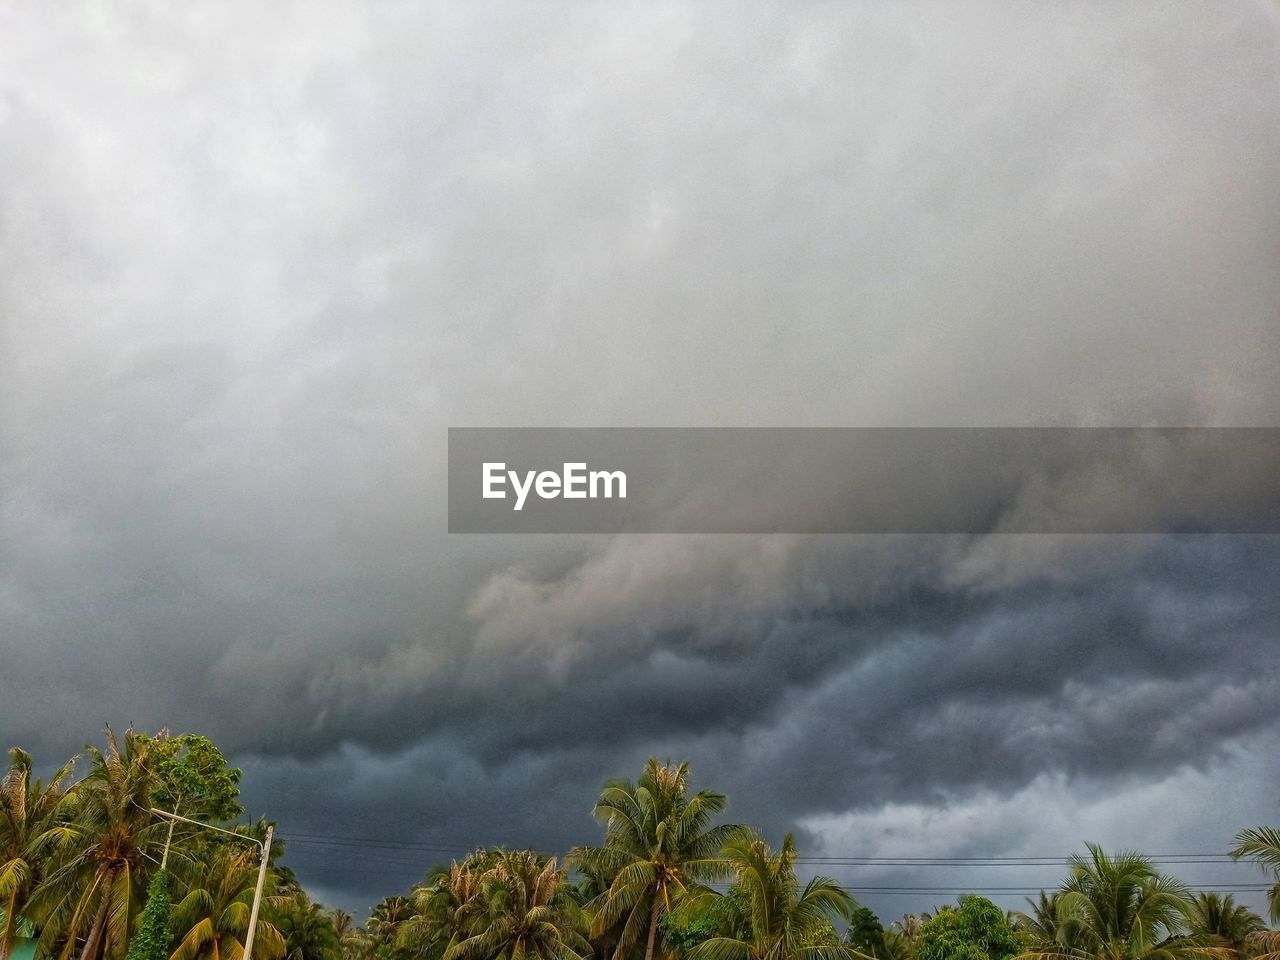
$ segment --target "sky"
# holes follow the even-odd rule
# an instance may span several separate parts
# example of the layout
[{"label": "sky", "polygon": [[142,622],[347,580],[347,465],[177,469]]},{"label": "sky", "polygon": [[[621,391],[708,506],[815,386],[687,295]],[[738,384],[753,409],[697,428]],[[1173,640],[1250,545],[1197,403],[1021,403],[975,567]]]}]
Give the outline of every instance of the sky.
[{"label": "sky", "polygon": [[[360,914],[440,861],[482,844],[532,845],[558,853],[600,837],[589,808],[606,777],[638,775],[647,756],[690,760],[695,784],[727,792],[732,816],[814,857],[1063,856],[1091,841],[1165,854],[1225,851],[1238,829],[1280,819],[1279,540],[1273,536],[451,536],[446,533],[445,446],[448,426],[1280,426],[1280,10],[1266,2],[1222,1],[1035,4],[959,3],[102,3],[0,6],[0,737],[52,766],[112,725],[208,733],[243,770],[246,806],[279,822],[290,863],[317,897]],[[823,867],[849,886],[1054,886],[1060,868]],[[861,897],[887,919],[949,899],[910,891]],[[1261,883],[1251,866],[1176,866],[1191,883]]]}]

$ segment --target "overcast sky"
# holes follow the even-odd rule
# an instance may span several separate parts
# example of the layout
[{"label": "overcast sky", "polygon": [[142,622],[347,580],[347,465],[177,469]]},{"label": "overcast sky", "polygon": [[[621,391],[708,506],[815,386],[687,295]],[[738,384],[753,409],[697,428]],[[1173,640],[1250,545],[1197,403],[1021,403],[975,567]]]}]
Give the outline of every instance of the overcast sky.
[{"label": "overcast sky", "polygon": [[[444,432],[449,425],[1280,425],[1280,15],[1270,2],[1089,3],[638,4],[12,3],[0,7],[0,737],[58,761],[111,724],[207,732],[244,768],[248,806],[279,821],[300,877],[323,899],[362,912],[448,854],[499,841],[561,851],[599,836],[588,810],[604,778],[637,773],[648,755],[691,759],[697,783],[729,792],[732,814],[815,855],[1059,855],[1092,840],[1159,853],[1222,851],[1241,827],[1280,821],[1279,539],[1272,537],[451,537],[445,533]],[[831,868],[842,882],[973,887],[1054,884],[1059,870]],[[1256,882],[1252,867],[1182,867],[1189,882]],[[946,896],[864,896],[886,919]]]}]

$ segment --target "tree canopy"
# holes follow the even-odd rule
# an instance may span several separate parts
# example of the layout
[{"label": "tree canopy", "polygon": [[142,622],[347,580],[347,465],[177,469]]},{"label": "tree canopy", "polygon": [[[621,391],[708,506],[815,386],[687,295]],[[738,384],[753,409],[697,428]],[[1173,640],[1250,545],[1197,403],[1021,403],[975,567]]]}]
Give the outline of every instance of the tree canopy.
[{"label": "tree canopy", "polygon": [[[422,882],[382,899],[363,923],[314,901],[284,859],[286,843],[277,836],[271,847],[252,960],[1280,960],[1280,935],[1230,895],[1192,890],[1137,853],[1110,853],[1092,844],[1072,860],[1061,885],[1029,899],[1026,911],[1008,914],[993,901],[975,895],[885,924],[837,879],[813,874],[788,834],[777,848],[747,826],[726,821],[727,796],[709,787],[695,788],[689,763],[648,760],[638,778],[606,780],[592,810],[602,832],[599,844],[575,847],[565,859],[541,851],[484,847],[448,863],[424,865]],[[16,748],[0,788],[0,960],[19,935],[37,937],[38,960],[242,960],[266,820],[241,820],[240,771],[202,734],[117,734],[107,729],[105,748],[91,746],[44,781],[33,776],[34,758]],[[1258,862],[1272,882],[1280,882],[1280,836],[1271,827],[1241,831],[1234,854]],[[234,831],[229,836],[165,818],[169,812]]]}]

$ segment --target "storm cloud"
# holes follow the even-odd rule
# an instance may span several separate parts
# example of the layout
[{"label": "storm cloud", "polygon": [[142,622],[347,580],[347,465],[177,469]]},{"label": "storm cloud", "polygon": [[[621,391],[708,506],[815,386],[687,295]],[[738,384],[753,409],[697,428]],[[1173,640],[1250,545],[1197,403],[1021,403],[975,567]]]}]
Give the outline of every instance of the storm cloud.
[{"label": "storm cloud", "polygon": [[[1239,827],[1276,819],[1280,544],[1275,537],[451,537],[444,532],[447,426],[1280,425],[1280,17],[1272,3],[1112,4],[448,4],[9,5],[0,15],[0,733],[52,764],[109,723],[206,731],[244,767],[250,807],[278,820],[302,879],[331,901],[360,908],[421,876],[429,863],[485,842],[564,848],[598,835],[588,809],[604,777],[635,773],[648,755],[691,758],[697,781],[730,793],[733,815],[779,835],[796,829],[810,854],[1060,854],[1088,838],[1161,852],[1222,850]],[[932,897],[867,899],[879,911],[929,907]]]}]

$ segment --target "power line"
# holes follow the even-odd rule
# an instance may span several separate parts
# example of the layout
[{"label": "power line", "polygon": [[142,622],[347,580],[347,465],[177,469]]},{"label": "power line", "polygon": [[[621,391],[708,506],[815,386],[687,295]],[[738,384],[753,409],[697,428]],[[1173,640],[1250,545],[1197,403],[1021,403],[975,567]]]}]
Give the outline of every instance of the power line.
[{"label": "power line", "polygon": [[[287,835],[286,841],[319,853],[324,849],[343,856],[343,869],[368,876],[379,875],[398,868],[425,868],[433,860],[464,855],[478,848],[476,844],[448,845],[436,842],[301,833]],[[830,854],[796,857],[796,863],[816,868],[898,868],[908,870],[939,867],[988,867],[1059,868],[1070,865],[1070,855],[946,856],[866,856]],[[836,884],[848,893],[868,897],[916,895],[950,897],[965,894],[1004,896],[1020,895],[1029,896],[1058,886],[1062,880],[1057,876],[1041,884],[956,886],[936,883],[902,884],[872,882]],[[1237,860],[1220,851],[1145,855],[1147,860],[1158,865],[1225,865],[1254,866]],[[1188,889],[1228,893],[1265,892],[1272,888],[1270,884],[1213,882],[1187,884]]]},{"label": "power line", "polygon": [[[1077,854],[985,856],[889,856],[822,854],[796,857],[797,862],[854,863],[858,864],[899,863],[918,863],[929,865],[944,863],[992,865],[996,864],[1029,865],[1066,863]],[[476,843],[443,844],[439,842],[302,833],[288,833],[288,839],[294,842],[306,843],[375,845],[404,849],[418,849],[428,851],[450,852],[476,849]],[[1230,855],[1222,851],[1192,853],[1166,853],[1142,854],[1148,861],[1193,862],[1204,862],[1206,858],[1213,858],[1208,862],[1237,862]]]},{"label": "power line", "polygon": [[[934,856],[862,856],[833,854],[795,857],[797,863],[821,866],[891,866],[914,867],[919,866],[1016,867],[1061,866],[1070,864],[1071,855],[978,856],[958,857]],[[310,834],[290,834],[288,840],[293,843],[308,846],[352,847],[382,849],[390,851],[454,854],[469,852],[477,848],[473,844],[448,845],[425,842]],[[1158,865],[1217,864],[1234,864],[1242,862],[1222,852],[1205,853],[1145,854],[1145,859]]]}]

